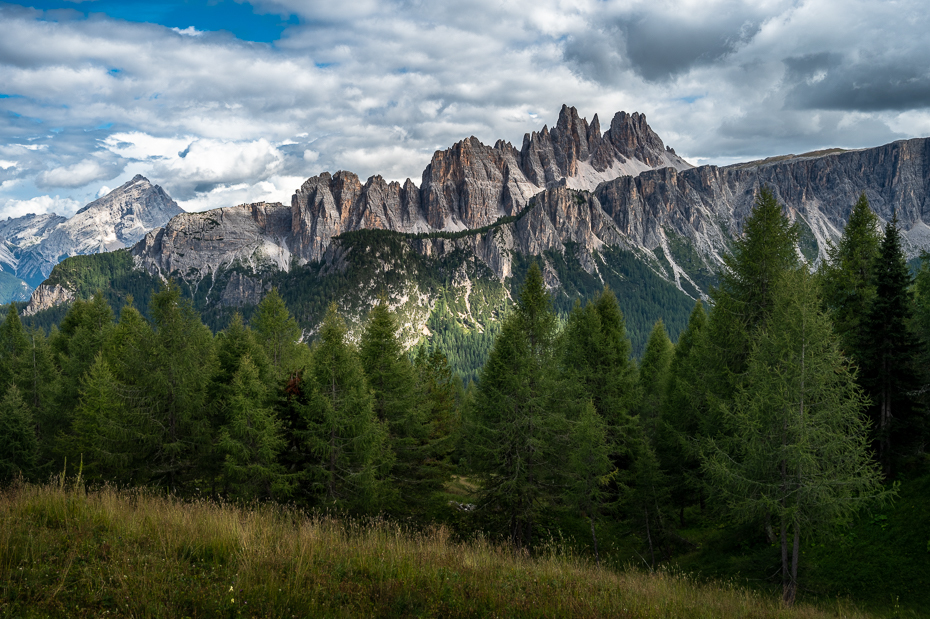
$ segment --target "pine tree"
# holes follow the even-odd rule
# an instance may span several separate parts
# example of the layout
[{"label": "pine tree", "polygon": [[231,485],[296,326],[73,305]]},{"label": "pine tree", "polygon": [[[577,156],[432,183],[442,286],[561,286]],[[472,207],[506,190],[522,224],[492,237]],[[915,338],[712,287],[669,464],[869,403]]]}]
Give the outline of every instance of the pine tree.
[{"label": "pine tree", "polygon": [[180,483],[196,473],[195,466],[202,458],[203,450],[210,449],[209,424],[205,406],[209,379],[214,370],[215,356],[212,334],[204,325],[188,300],[182,299],[176,284],[170,283],[153,295],[150,305],[156,331],[134,342],[128,368],[131,387],[129,402],[133,415],[141,420],[140,426],[158,429],[148,437],[146,458],[149,475],[173,489]]},{"label": "pine tree", "polygon": [[459,412],[459,403],[464,395],[461,380],[453,374],[446,356],[438,347],[427,354],[425,346],[421,346],[418,350],[414,363],[417,379],[416,391],[423,420],[426,425],[426,441],[423,445],[423,459],[418,474],[419,483],[427,494],[440,491],[451,476],[452,467],[451,457],[461,437],[461,418]]},{"label": "pine tree", "polygon": [[414,370],[397,337],[398,329],[396,318],[388,306],[386,297],[382,296],[369,313],[368,320],[361,337],[359,354],[373,397],[373,410],[387,430],[389,445],[396,458],[391,475],[392,485],[406,501],[417,501],[414,497],[420,495],[418,470],[423,461],[428,431],[416,398]]},{"label": "pine tree", "polygon": [[21,378],[21,370],[29,349],[29,341],[14,304],[11,303],[8,308],[6,318],[0,325],[0,378],[0,397]]},{"label": "pine tree", "polygon": [[507,522],[511,541],[518,548],[531,548],[534,528],[542,512],[553,501],[553,490],[562,472],[556,461],[559,451],[559,437],[567,435],[563,408],[554,405],[553,397],[556,392],[554,342],[556,321],[539,267],[534,263],[529,270],[517,306],[504,320],[500,334],[481,373],[473,404],[470,408],[467,429],[470,439],[470,463],[482,483],[478,504],[485,510],[499,512]]},{"label": "pine tree", "polygon": [[867,430],[861,414],[865,401],[846,360],[841,354],[829,319],[823,314],[814,279],[804,271],[786,273],[773,291],[773,307],[765,328],[759,333],[748,363],[747,375],[732,406],[726,409],[725,418],[735,441],[711,441],[705,465],[714,487],[740,521],[771,521],[779,525],[785,603],[792,604],[796,594],[800,540],[831,532],[837,525],[848,521],[858,508],[880,492],[880,474],[867,452]]},{"label": "pine tree", "polygon": [[639,429],[631,414],[639,398],[637,368],[631,357],[631,346],[625,327],[624,317],[611,290],[607,286],[598,297],[584,306],[575,304],[560,339],[561,372],[569,388],[574,387],[576,391],[569,397],[573,401],[583,403],[590,399],[599,415],[605,420],[612,459],[618,467],[628,460],[634,443],[638,441]]},{"label": "pine tree", "polygon": [[282,424],[268,404],[267,390],[261,379],[259,370],[248,355],[244,353],[229,386],[228,409],[228,422],[222,430],[218,448],[225,456],[224,468],[237,496],[243,499],[281,497],[290,494],[290,482],[277,458],[285,445]]},{"label": "pine tree", "polygon": [[372,396],[357,352],[347,339],[347,328],[334,302],[329,308],[320,329],[320,338],[313,348],[311,370],[304,376],[302,388],[308,402],[297,407],[303,418],[305,431],[301,432],[302,446],[313,457],[305,459],[300,475],[301,488],[312,499],[324,506],[357,511],[373,511],[382,505],[389,491],[385,479],[393,464],[393,456],[388,447],[386,430],[373,411]]},{"label": "pine tree", "polygon": [[15,384],[10,384],[7,388],[0,402],[0,484],[5,484],[20,475],[29,479],[34,471],[38,454],[38,444],[35,433],[34,423],[28,407],[22,398],[19,389]]},{"label": "pine tree", "polygon": [[920,356],[919,340],[911,328],[913,304],[910,288],[912,280],[902,247],[895,214],[887,224],[873,269],[875,279],[876,293],[859,333],[859,343],[861,370],[860,381],[873,401],[869,411],[878,448],[878,453],[885,475],[890,475],[894,450],[903,440],[909,425],[916,421],[913,401],[910,392],[916,389],[918,382],[916,364]]}]

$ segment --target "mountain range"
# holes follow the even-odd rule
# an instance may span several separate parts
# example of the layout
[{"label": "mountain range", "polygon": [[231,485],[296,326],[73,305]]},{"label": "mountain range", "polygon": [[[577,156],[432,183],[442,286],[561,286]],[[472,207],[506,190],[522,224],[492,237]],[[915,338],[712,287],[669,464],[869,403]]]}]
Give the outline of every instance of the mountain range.
[{"label": "mountain range", "polygon": [[[705,296],[733,238],[739,235],[760,187],[768,184],[802,232],[798,250],[812,263],[824,258],[829,242],[838,238],[859,195],[865,193],[878,216],[887,221],[896,210],[911,257],[930,246],[930,139],[914,139],[862,150],[833,149],[726,166],[692,166],[664,144],[640,114],[617,113],[603,134],[597,116],[589,123],[572,107],[562,106],[556,126],[525,135],[521,149],[501,140],[491,147],[472,137],[434,154],[418,185],[409,179],[402,184],[374,176],[364,183],[352,172],[324,173],[309,179],[292,195],[291,204],[261,203],[176,215],[162,227],[153,227],[108,271],[117,292],[121,281],[177,279],[214,327],[220,327],[235,308],[247,314],[273,284],[311,335],[329,300],[337,300],[351,324],[359,324],[378,295],[384,293],[401,316],[409,344],[425,338],[485,343],[532,257],[540,258],[547,283],[561,312],[608,283],[619,296],[635,345],[642,342],[655,319],[662,317],[674,337],[694,301]],[[26,312],[33,315],[70,298],[92,294],[75,263],[64,262],[35,292]]]},{"label": "mountain range", "polygon": [[66,257],[110,251],[133,245],[142,239],[147,232],[164,225],[173,217],[184,212],[160,187],[153,185],[140,174],[125,184],[83,207],[69,219],[55,214],[32,214],[0,221],[0,270],[6,281],[16,280],[15,287],[18,293],[0,299],[4,303],[13,300],[28,299],[31,291],[49,276],[54,266]]}]

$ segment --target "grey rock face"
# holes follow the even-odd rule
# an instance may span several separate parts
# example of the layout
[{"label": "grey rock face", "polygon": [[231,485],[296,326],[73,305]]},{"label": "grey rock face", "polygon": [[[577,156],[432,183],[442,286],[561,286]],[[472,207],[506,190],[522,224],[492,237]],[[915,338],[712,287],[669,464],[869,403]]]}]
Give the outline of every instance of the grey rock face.
[{"label": "grey rock face", "polygon": [[282,270],[289,269],[292,255],[288,240],[291,232],[291,209],[279,203],[255,203],[197,213],[185,213],[170,220],[165,226],[149,233],[131,251],[137,264],[155,275],[177,273],[191,280],[199,280],[221,268],[238,264],[255,272],[270,267]]},{"label": "grey rock face", "polygon": [[[576,258],[589,273],[596,274],[595,251],[618,246],[632,251],[691,295],[707,292],[693,278],[695,266],[709,273],[718,269],[731,240],[739,235],[761,187],[768,184],[811,240],[812,259],[824,257],[828,241],[838,238],[859,195],[864,192],[880,218],[887,220],[896,209],[912,256],[930,246],[930,139],[914,139],[869,149],[781,157],[722,168],[714,166],[691,167],[663,145],[640,114],[616,114],[607,133],[601,135],[597,117],[590,125],[571,108],[564,107],[556,128],[527,136],[520,152],[502,141],[489,148],[472,137],[434,155],[419,189],[409,180],[402,186],[374,176],[363,185],[354,174],[343,172],[310,178],[293,197],[290,209],[281,205],[249,205],[177,217],[163,230],[150,234],[133,251],[138,261],[151,271],[196,278],[236,262],[258,269],[267,263],[283,270],[295,263],[322,261],[339,270],[347,261],[333,237],[365,227],[408,232],[451,231],[486,226],[502,216],[519,214],[533,200],[534,207],[517,220],[484,233],[456,238],[421,238],[410,242],[415,251],[432,256],[467,250],[501,278],[510,276],[512,253],[540,255],[550,250],[562,252],[569,241]],[[578,185],[623,167],[637,171],[598,183],[593,190],[578,189]],[[251,297],[252,283],[238,282],[230,292],[229,303]],[[683,240],[694,250],[696,258],[681,255]]]},{"label": "grey rock face", "polygon": [[615,116],[609,131],[602,135],[597,117],[589,125],[573,107],[563,106],[556,127],[525,135],[521,151],[503,140],[490,147],[472,136],[443,151],[437,151],[423,173],[419,189],[409,179],[402,185],[373,176],[363,186],[357,176],[349,172],[325,173],[307,180],[292,198],[294,249],[302,261],[320,260],[335,235],[363,228],[388,229],[405,232],[473,229],[491,224],[499,218],[518,214],[538,192],[564,183],[568,187],[591,190],[603,181],[660,167],[691,168],[689,164],[669,150],[649,127],[643,115],[620,112]]}]

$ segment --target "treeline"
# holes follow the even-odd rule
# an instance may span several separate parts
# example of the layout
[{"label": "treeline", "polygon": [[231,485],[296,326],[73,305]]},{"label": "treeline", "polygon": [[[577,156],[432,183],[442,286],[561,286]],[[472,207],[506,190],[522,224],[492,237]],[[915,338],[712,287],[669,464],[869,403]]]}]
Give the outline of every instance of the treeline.
[{"label": "treeline", "polygon": [[[795,600],[801,543],[834,533],[862,507],[890,496],[883,482],[922,459],[927,438],[930,324],[930,257],[914,278],[907,267],[895,218],[882,231],[864,196],[856,206],[842,238],[818,272],[811,272],[797,254],[798,229],[764,188],[712,291],[709,311],[698,301],[676,345],[660,320],[654,325],[640,362],[634,361],[625,316],[609,287],[560,320],[535,263],[520,283],[519,302],[504,315],[489,347],[488,360],[465,391],[439,346],[403,351],[396,319],[384,298],[373,308],[357,344],[332,304],[311,347],[301,342],[301,331],[274,289],[257,307],[247,326],[238,315],[215,337],[172,284],[151,296],[149,322],[128,302],[117,320],[102,295],[73,303],[60,327],[49,334],[24,328],[12,306],[0,330],[0,478],[40,478],[82,462],[84,478],[126,485],[148,485],[244,500],[280,500],[311,508],[390,514],[423,522],[448,514],[452,478],[475,489],[464,507],[471,526],[503,537],[527,551],[567,523],[585,523],[594,557],[599,559],[610,523],[621,522],[641,539],[649,564],[672,556],[689,511],[715,510],[759,528],[780,550],[785,601]],[[452,345],[462,334],[449,329],[444,335]]]}]

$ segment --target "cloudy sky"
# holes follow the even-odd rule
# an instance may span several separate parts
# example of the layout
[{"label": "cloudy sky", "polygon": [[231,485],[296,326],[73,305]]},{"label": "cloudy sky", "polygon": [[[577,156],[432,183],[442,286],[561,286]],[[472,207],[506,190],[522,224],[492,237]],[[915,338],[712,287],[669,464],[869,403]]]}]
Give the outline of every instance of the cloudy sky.
[{"label": "cloudy sky", "polygon": [[930,134],[930,5],[921,0],[758,0],[251,0],[172,0],[39,0],[22,4],[0,2],[0,218],[50,210],[66,215],[139,173],[162,185],[186,210],[198,210],[260,200],[286,201],[303,180],[322,171],[352,170],[364,178],[377,173],[389,179],[419,178],[432,153],[472,134],[488,144],[501,137],[520,147],[524,133],[555,123],[561,104],[574,105],[588,120],[597,112],[604,127],[618,110],[643,112],[664,141],[694,164],[720,164],[829,147],[864,147]]}]

